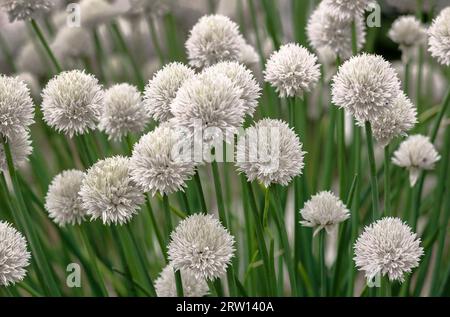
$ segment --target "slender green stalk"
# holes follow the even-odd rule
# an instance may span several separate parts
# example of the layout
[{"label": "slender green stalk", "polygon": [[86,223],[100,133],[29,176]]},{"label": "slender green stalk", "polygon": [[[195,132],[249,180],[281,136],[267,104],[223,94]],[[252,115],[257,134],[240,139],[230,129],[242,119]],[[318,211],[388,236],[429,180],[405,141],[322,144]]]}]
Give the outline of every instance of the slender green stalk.
[{"label": "slender green stalk", "polygon": [[180,297],[184,297],[183,288],[181,273],[181,271],[180,270],[176,270],[174,269],[175,280],[176,284],[177,296]]},{"label": "slender green stalk", "polygon": [[320,270],[320,296],[325,297],[327,294],[327,277],[325,259],[325,237],[326,233],[324,229],[322,229],[319,233],[319,242],[318,240],[319,247],[318,254]]},{"label": "slender green stalk", "polygon": [[146,200],[146,206],[149,213],[153,228],[154,231],[159,245],[162,253],[167,262],[167,252],[163,237],[160,230],[153,211],[148,192],[145,196]]},{"label": "slender green stalk", "polygon": [[353,19],[351,24],[351,28],[352,46],[352,53],[353,55],[357,55],[358,54],[357,39],[357,35],[356,24],[355,19]]},{"label": "slender green stalk", "polygon": [[163,194],[163,206],[164,212],[166,219],[166,236],[169,237],[171,233],[173,228],[170,210],[169,199],[167,195],[165,194]]},{"label": "slender green stalk", "polygon": [[410,70],[410,66],[411,62],[408,60],[404,62],[404,91],[406,95],[409,95],[409,88]]},{"label": "slender green stalk", "polygon": [[374,154],[372,130],[370,122],[366,122],[365,125],[367,143],[367,147],[369,162],[369,167],[371,184],[372,200],[372,221],[378,219],[379,215],[379,205],[378,201],[379,197],[378,186],[378,182],[376,172],[376,164]]},{"label": "slender green stalk", "polygon": [[346,186],[346,177],[347,173],[345,165],[345,114],[343,109],[338,109],[337,118],[337,132],[336,132],[338,147],[338,152],[337,154],[339,179],[340,197],[342,200],[347,193]]},{"label": "slender green stalk", "polygon": [[199,173],[198,169],[194,175],[194,179],[196,187],[198,198],[199,199],[202,210],[203,213],[207,213],[208,211],[205,198],[204,195],[201,180],[199,174]]},{"label": "slender green stalk", "polygon": [[439,113],[430,135],[430,139],[433,144],[438,134],[441,123],[444,116],[449,108],[450,102],[450,88],[449,88],[442,104],[442,107]]},{"label": "slender green stalk", "polygon": [[62,68],[51,49],[40,28],[37,23],[34,19],[31,19],[30,23],[31,23],[32,28],[36,34],[39,40],[51,61],[57,72],[58,73],[62,72]]},{"label": "slender green stalk", "polygon": [[391,216],[390,191],[390,170],[389,172],[390,159],[389,144],[387,144],[384,148],[384,171],[385,169],[384,176],[384,210],[383,215],[387,216]]},{"label": "slender green stalk", "polygon": [[423,70],[424,58],[423,46],[419,45],[417,49],[418,51],[418,62],[417,66],[418,68],[417,72],[416,85],[415,89],[416,91],[416,99],[417,111],[419,115],[422,113],[423,109],[422,100],[421,96],[422,90]]},{"label": "slender green stalk", "polygon": [[0,31],[0,49],[5,57],[6,60],[12,72],[15,73],[17,72],[17,67],[16,67],[14,59],[12,55],[9,47],[3,36]]},{"label": "slender green stalk", "polygon": [[95,54],[95,56],[99,73],[99,78],[102,82],[106,83],[106,77],[104,73],[103,66],[104,57],[104,53],[102,45],[101,40],[97,31],[94,29],[92,32],[92,36],[94,40]]},{"label": "slender green stalk", "polygon": [[161,48],[156,30],[155,19],[152,15],[147,17],[147,22],[150,32],[152,43],[154,47],[156,53],[159,59],[161,65],[164,65],[165,61],[164,55]]},{"label": "slender green stalk", "polygon": [[331,189],[332,177],[332,168],[334,160],[333,157],[334,138],[335,130],[335,125],[337,113],[337,108],[331,104],[330,108],[328,130],[325,146],[324,156],[325,160],[323,169],[322,180],[322,188],[327,189]]}]

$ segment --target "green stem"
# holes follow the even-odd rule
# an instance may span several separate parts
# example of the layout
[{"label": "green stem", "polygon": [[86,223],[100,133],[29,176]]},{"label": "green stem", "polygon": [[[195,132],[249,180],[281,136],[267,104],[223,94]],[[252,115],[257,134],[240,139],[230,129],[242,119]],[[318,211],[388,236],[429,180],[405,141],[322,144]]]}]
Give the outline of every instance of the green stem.
[{"label": "green stem", "polygon": [[152,222],[153,229],[157,238],[158,243],[160,247],[162,253],[167,263],[167,253],[166,248],[163,237],[160,230],[154,214],[152,206],[150,201],[149,194],[146,194],[146,203],[147,209],[149,213],[151,222]]},{"label": "green stem", "polygon": [[155,49],[155,51],[160,61],[160,65],[164,65],[165,61],[163,52],[162,51],[161,46],[158,39],[158,35],[157,35],[155,22],[154,17],[150,16],[147,18],[147,22],[149,27],[152,43]]},{"label": "green stem", "polygon": [[367,148],[369,161],[370,173],[371,188],[372,196],[372,220],[374,221],[378,219],[379,213],[379,205],[378,200],[379,196],[378,189],[378,182],[376,172],[376,164],[374,154],[372,131],[370,122],[366,121],[365,125],[367,144]]},{"label": "green stem", "polygon": [[325,237],[326,233],[324,228],[319,233],[319,255],[320,277],[321,282],[320,289],[320,296],[325,297],[327,294],[327,278],[326,274],[325,253]]},{"label": "green stem", "polygon": [[384,210],[383,215],[387,216],[391,216],[390,195],[390,170],[389,172],[390,159],[389,144],[384,147]]},{"label": "green stem", "polygon": [[164,212],[166,219],[166,234],[169,238],[173,228],[170,210],[169,199],[167,195],[165,194],[163,194],[163,206]]},{"label": "green stem", "polygon": [[338,154],[337,153],[338,159],[339,182],[340,194],[340,198],[343,199],[346,194],[346,179],[345,156],[345,114],[343,109],[338,109],[337,125],[337,132]]},{"label": "green stem", "polygon": [[404,63],[404,91],[406,95],[409,95],[409,82],[410,66],[410,62],[409,60]]},{"label": "green stem", "polygon": [[34,19],[31,19],[31,25],[38,38],[40,41],[46,52],[57,72],[58,73],[62,72],[62,68],[51,49],[44,36],[40,28],[37,23]]},{"label": "green stem", "polygon": [[352,47],[352,53],[353,55],[357,55],[358,54],[357,39],[357,33],[355,19],[353,19],[351,25],[351,29]]},{"label": "green stem", "polygon": [[199,171],[197,170],[194,176],[194,179],[196,187],[198,198],[199,199],[203,214],[208,212],[206,203],[203,191],[201,180],[199,175]]},{"label": "green stem", "polygon": [[176,284],[177,296],[180,297],[184,297],[183,288],[181,273],[181,271],[180,270],[176,270],[174,269],[175,280]]},{"label": "green stem", "polygon": [[12,72],[15,73],[17,72],[17,67],[16,67],[14,59],[11,53],[11,51],[1,32],[0,33],[0,48],[4,55],[8,65],[9,65]]}]

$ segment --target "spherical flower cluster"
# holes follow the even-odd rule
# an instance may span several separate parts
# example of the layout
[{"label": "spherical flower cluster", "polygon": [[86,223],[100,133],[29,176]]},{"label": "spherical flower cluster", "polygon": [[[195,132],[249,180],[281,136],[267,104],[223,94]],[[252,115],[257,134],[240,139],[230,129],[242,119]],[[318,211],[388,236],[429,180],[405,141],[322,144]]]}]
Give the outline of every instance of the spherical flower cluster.
[{"label": "spherical flower cluster", "polygon": [[[316,51],[323,46],[327,46],[333,49],[338,56],[342,59],[347,59],[353,55],[352,50],[352,22],[349,20],[343,20],[337,17],[334,10],[328,5],[328,1],[322,1],[310,17],[306,28],[308,37],[310,44]],[[354,21],[355,21],[356,31],[357,49],[360,50],[363,46],[365,42],[365,25],[361,16],[355,16]]]},{"label": "spherical flower cluster", "polygon": [[187,149],[183,148],[187,143],[185,136],[179,130],[172,128],[168,123],[155,128],[154,130],[144,135],[134,147],[130,163],[130,173],[133,180],[138,185],[146,192],[168,194],[181,190],[186,186],[185,182],[193,176],[195,172],[195,162],[184,155],[183,151]]},{"label": "spherical flower cluster", "polygon": [[388,34],[392,41],[398,44],[404,55],[404,60],[405,58],[407,62],[412,53],[411,50],[416,47],[422,44],[426,41],[426,30],[419,20],[413,16],[402,16],[395,20],[391,27]]},{"label": "spherical flower cluster", "polygon": [[267,62],[265,72],[264,70],[265,81],[269,82],[276,90],[281,97],[302,97],[305,92],[311,91],[317,83],[320,77],[320,67],[317,63],[317,57],[301,46],[293,43],[289,43],[280,47],[277,52],[273,53]]},{"label": "spherical flower cluster", "polygon": [[77,27],[64,27],[59,30],[54,39],[51,45],[52,50],[59,60],[66,60],[72,58],[79,58],[91,56],[93,55],[94,49],[92,45],[92,41],[89,32],[85,28]]},{"label": "spherical flower cluster", "polygon": [[80,224],[85,220],[86,211],[81,207],[82,201],[79,192],[83,181],[85,177],[85,173],[78,170],[66,170],[54,177],[49,187],[45,200],[45,207],[49,214],[49,216],[54,222],[60,226]]},{"label": "spherical flower cluster", "polygon": [[415,107],[407,96],[402,91],[394,101],[391,109],[385,114],[371,121],[373,135],[381,146],[387,146],[393,138],[406,135],[406,132],[412,129],[417,122],[417,112]]},{"label": "spherical flower cluster", "polygon": [[29,264],[30,254],[27,250],[27,242],[24,236],[14,228],[7,222],[0,221],[0,286],[8,286],[17,282],[20,282],[26,275],[26,268]]},{"label": "spherical flower cluster", "polygon": [[222,224],[215,218],[211,215],[195,214],[181,221],[171,235],[171,240],[168,249],[168,256],[175,269],[189,270],[198,278],[202,278],[208,280],[219,278],[226,273],[227,268],[230,263],[235,251],[234,244],[234,238]]},{"label": "spherical flower cluster", "polygon": [[0,8],[4,9],[8,13],[10,22],[17,20],[27,20],[32,19],[37,17],[43,13],[48,12],[52,8],[54,4],[54,0],[2,0],[0,3]]},{"label": "spherical flower cluster", "polygon": [[450,6],[441,11],[437,18],[433,21],[432,25],[428,28],[429,44],[429,51],[433,57],[435,57],[438,61],[440,63],[444,65],[450,66]]},{"label": "spherical flower cluster", "polygon": [[34,108],[28,87],[26,85],[23,81],[17,78],[0,75],[0,136],[2,135],[8,137],[25,129],[34,122],[33,118],[34,114]]},{"label": "spherical flower cluster", "polygon": [[213,76],[219,73],[224,75],[230,79],[237,88],[241,90],[241,98],[243,102],[243,106],[245,109],[245,113],[249,115],[253,115],[256,107],[257,107],[261,89],[258,83],[254,77],[251,71],[241,64],[237,62],[220,62],[205,69],[202,73],[209,73]]},{"label": "spherical flower cluster", "polygon": [[222,15],[208,15],[202,17],[194,26],[190,32],[190,36],[186,42],[186,46],[189,64],[197,68],[207,67],[220,61],[240,61],[242,46],[245,42],[238,29],[238,25],[227,17]]},{"label": "spherical flower cluster", "polygon": [[[181,274],[183,289],[183,295],[186,297],[202,297],[208,294],[209,290],[208,284],[205,280],[201,278],[197,278],[190,270],[185,269],[181,269]],[[168,264],[162,271],[158,277],[155,282],[155,289],[158,297],[176,297],[177,295],[176,285],[173,265]]]},{"label": "spherical flower cluster", "polygon": [[288,124],[280,120],[272,119],[264,119],[259,121],[253,126],[246,129],[245,134],[239,138],[237,145],[236,162],[239,172],[244,172],[250,182],[256,179],[267,187],[272,183],[276,183],[285,186],[296,176],[301,174],[304,166],[304,156],[305,152],[302,151],[302,145],[298,137]]},{"label": "spherical flower cluster", "polygon": [[363,53],[353,57],[342,65],[333,79],[332,90],[332,100],[335,105],[343,108],[355,117],[362,124],[367,121],[372,121],[386,113],[391,108],[400,92],[400,83],[397,74],[390,64],[380,56]]},{"label": "spherical flower cluster", "polygon": [[154,120],[162,122],[169,120],[172,116],[170,110],[172,101],[175,97],[177,92],[186,80],[194,77],[195,73],[192,69],[185,65],[177,62],[174,62],[166,65],[154,75],[145,88],[144,97],[144,105],[147,109]]},{"label": "spherical flower cluster", "polygon": [[[24,129],[8,137],[7,137],[6,141],[9,145],[11,152],[12,159],[13,163],[16,168],[21,166],[27,161],[29,156],[32,152],[32,148],[31,143],[29,132]],[[8,171],[7,159],[6,154],[3,147],[0,142],[0,170],[4,172]]]},{"label": "spherical flower cluster", "polygon": [[368,279],[372,279],[378,274],[385,276],[387,275],[390,281],[396,280],[403,282],[405,273],[409,273],[414,268],[418,266],[420,257],[423,255],[423,249],[420,245],[420,240],[407,224],[403,223],[401,219],[390,217],[385,217],[366,227],[357,240],[354,247],[355,253],[354,259],[357,267],[364,272]]},{"label": "spherical flower cluster", "polygon": [[94,129],[101,109],[103,104],[103,92],[101,87],[95,77],[82,71],[76,70],[61,73],[49,81],[42,94],[42,104],[43,118],[49,125],[57,130],[63,132],[70,137],[76,134],[82,134],[86,133],[88,129]]},{"label": "spherical flower cluster", "polygon": [[80,5],[81,19],[81,26],[88,28],[93,28],[104,23],[106,23],[112,20],[118,16],[126,12],[128,8],[126,5],[116,4],[112,4],[105,0],[83,0],[78,4]]},{"label": "spherical flower cluster", "polygon": [[421,170],[433,170],[436,162],[440,160],[440,156],[428,137],[421,135],[411,135],[404,141],[400,145],[397,151],[394,152],[393,163],[401,167],[409,169],[410,181],[411,186],[414,186],[420,174]]},{"label": "spherical flower cluster", "polygon": [[125,83],[114,85],[105,92],[104,97],[104,105],[101,111],[98,128],[107,134],[109,139],[121,140],[121,138],[129,133],[138,133],[144,130],[150,118],[147,109],[143,106],[140,92],[133,86]]},{"label": "spherical flower cluster", "polygon": [[119,156],[115,156],[100,161],[93,165],[88,171],[86,176],[83,181],[79,194],[82,200],[82,206],[93,219],[101,218],[103,224],[123,224],[129,221],[139,210],[145,199],[143,194],[136,185],[130,176],[130,162],[128,158]]},{"label": "spherical flower cluster", "polygon": [[364,11],[368,9],[370,5],[374,4],[376,2],[373,0],[323,0],[331,8],[331,12],[338,18],[342,20],[350,20],[357,16],[361,16],[364,12]]},{"label": "spherical flower cluster", "polygon": [[214,144],[222,143],[223,141],[232,142],[234,133],[237,133],[238,129],[243,123],[246,110],[242,98],[242,89],[236,86],[231,79],[224,75],[219,73],[215,74],[208,72],[196,76],[185,83],[179,90],[172,104],[171,111],[174,116],[172,120],[174,124],[192,130],[199,127],[203,132],[203,139],[205,147]]},{"label": "spherical flower cluster", "polygon": [[323,191],[312,196],[310,200],[305,203],[304,207],[300,212],[304,220],[300,222],[303,226],[315,228],[314,235],[316,235],[320,230],[325,229],[328,234],[335,229],[337,225],[350,217],[350,212],[340,199],[332,193],[328,191]]}]

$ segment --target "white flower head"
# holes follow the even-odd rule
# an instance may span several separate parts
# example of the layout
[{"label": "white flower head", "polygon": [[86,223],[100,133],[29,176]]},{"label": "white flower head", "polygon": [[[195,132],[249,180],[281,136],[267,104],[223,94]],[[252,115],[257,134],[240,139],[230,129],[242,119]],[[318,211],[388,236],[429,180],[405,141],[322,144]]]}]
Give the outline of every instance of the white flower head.
[{"label": "white flower head", "polygon": [[10,136],[17,133],[22,130],[27,129],[29,125],[33,123],[34,111],[33,101],[30,96],[30,92],[25,82],[16,77],[9,77],[4,75],[0,75],[0,136]]},{"label": "white flower head", "polygon": [[242,89],[235,85],[233,81],[223,74],[207,72],[198,75],[188,80],[179,90],[172,104],[171,111],[174,116],[171,120],[174,124],[191,130],[193,134],[195,128],[202,129],[204,146],[210,146],[224,141],[231,142],[234,134],[238,132],[238,128],[243,124],[246,108],[241,97],[243,94]]},{"label": "white flower head", "polygon": [[211,215],[197,214],[188,217],[180,222],[176,228],[171,234],[171,240],[168,249],[168,256],[175,269],[183,269],[190,270],[198,278],[202,278],[208,280],[219,278],[225,274],[228,266],[230,264],[235,251],[234,245],[235,241],[234,238],[222,224],[215,218]]},{"label": "white flower head", "polygon": [[186,46],[189,64],[197,68],[201,68],[209,66],[221,61],[239,61],[241,57],[241,52],[242,46],[245,41],[239,31],[238,25],[227,17],[222,15],[206,15],[201,18],[194,26],[190,32],[190,36],[186,42]]},{"label": "white flower head", "polygon": [[426,41],[426,29],[422,24],[416,17],[412,16],[401,16],[395,20],[390,29],[388,35],[391,40],[397,44],[398,44],[404,55],[404,59],[408,60],[412,54],[411,50],[416,47],[422,44]]},{"label": "white flower head", "polygon": [[304,93],[312,90],[317,83],[320,77],[320,67],[317,61],[317,57],[305,48],[295,43],[290,43],[280,47],[280,49],[272,54],[268,60],[264,71],[265,81],[269,82],[276,90],[280,97],[293,97],[295,96],[302,97]]},{"label": "white flower head", "polygon": [[392,160],[395,165],[407,168],[409,171],[411,186],[414,186],[420,174],[421,170],[433,170],[436,162],[440,160],[440,156],[428,137],[421,135],[411,135],[404,141],[400,145],[397,151],[395,151]]},{"label": "white flower head", "polygon": [[385,146],[390,143],[393,138],[406,135],[406,132],[412,129],[417,122],[417,112],[415,107],[407,96],[402,91],[394,101],[392,108],[384,114],[374,120],[371,121],[373,135],[381,146]]},{"label": "white flower head", "polygon": [[124,82],[123,84],[116,84],[105,91],[104,98],[104,104],[100,114],[99,129],[107,134],[109,139],[119,140],[124,136],[130,133],[138,133],[143,131],[150,119],[147,109],[143,106],[140,93],[137,88]]},{"label": "white flower head", "polygon": [[253,75],[251,71],[241,64],[237,62],[220,62],[203,70],[203,73],[209,73],[213,76],[218,73],[222,74],[229,78],[237,88],[241,90],[241,97],[246,114],[253,115],[255,109],[258,104],[258,100],[260,96],[261,88],[256,80]]},{"label": "white flower head", "polygon": [[390,63],[384,60],[381,56],[364,53],[353,57],[347,61],[339,68],[338,73],[333,77],[332,92],[332,100],[334,104],[346,110],[351,114],[362,124],[367,121],[371,121],[382,115],[391,108],[400,92],[400,83],[396,71],[392,68]]},{"label": "white flower head", "polygon": [[302,151],[302,145],[299,138],[291,128],[284,121],[273,119],[262,119],[250,127],[245,130],[245,134],[239,138],[237,145],[236,164],[238,171],[244,173],[249,181],[257,180],[262,183],[267,187],[272,183],[276,183],[285,186],[296,176],[301,174],[304,166],[304,156],[305,152]]},{"label": "white flower head", "polygon": [[241,46],[240,58],[240,62],[244,64],[249,67],[258,63],[259,63],[260,59],[259,55],[256,51],[254,47],[244,42]]},{"label": "white flower head", "polygon": [[[181,269],[181,274],[183,289],[183,295],[186,297],[203,297],[209,293],[209,288],[207,282],[201,278],[197,278],[191,270],[185,269]],[[173,265],[169,264],[162,270],[159,276],[155,281],[155,289],[158,297],[177,297],[177,292]]]},{"label": "white flower head", "polygon": [[[323,46],[327,46],[333,49],[338,56],[342,59],[347,59],[352,56],[352,24],[351,20],[343,20],[337,17],[334,10],[328,5],[328,1],[322,1],[312,14],[309,19],[306,30],[310,45],[317,51]],[[357,49],[360,50],[365,43],[365,37],[366,33],[365,29],[365,25],[362,17],[358,15],[355,19],[357,45]]]},{"label": "white flower head", "polygon": [[10,22],[17,20],[29,20],[38,17],[42,14],[48,12],[54,5],[54,0],[2,0],[0,3],[0,8],[6,11],[8,14]]},{"label": "white flower head", "polygon": [[195,172],[195,162],[186,158],[182,152],[186,141],[185,135],[168,124],[164,124],[156,128],[142,137],[137,144],[135,144],[130,162],[131,176],[135,183],[142,188],[143,191],[150,192],[154,195],[157,191],[163,194],[169,194],[181,190],[186,186],[185,182],[193,176]]},{"label": "white flower head", "polygon": [[338,224],[344,221],[350,217],[350,212],[341,200],[331,192],[327,191],[322,191],[312,196],[310,200],[305,203],[304,207],[300,212],[300,213],[304,220],[299,222],[305,226],[315,228],[314,235],[316,235],[320,230],[325,229],[327,233],[331,233],[336,228]]},{"label": "white flower head", "polygon": [[86,210],[87,214],[91,216],[92,220],[100,218],[105,225],[115,224],[123,224],[129,221],[139,210],[145,199],[143,194],[130,176],[130,162],[128,158],[119,156],[115,156],[100,161],[93,165],[87,172],[87,174],[83,181],[79,194],[82,200],[82,207]]},{"label": "white flower head", "polygon": [[331,12],[339,19],[348,21],[352,19],[357,16],[361,16],[369,7],[376,2],[373,0],[324,0],[325,3],[331,8]]},{"label": "white flower head", "polygon": [[168,120],[172,117],[170,110],[172,101],[175,97],[177,92],[186,80],[194,77],[195,73],[190,67],[178,62],[174,62],[166,65],[154,75],[145,88],[144,97],[144,105],[147,109],[155,121],[164,122]]},{"label": "white flower head", "polygon": [[440,63],[447,66],[450,66],[450,7],[446,7],[448,8],[443,9],[440,13],[435,19],[432,24],[428,29],[429,42],[429,51],[433,57],[435,57],[438,61]]},{"label": "white flower head", "polygon": [[60,60],[64,60],[72,58],[79,58],[91,56],[93,55],[94,49],[92,45],[92,40],[89,33],[85,28],[79,27],[62,27],[57,33],[51,44],[51,47],[54,53]]},{"label": "white flower head", "polygon": [[7,286],[12,285],[23,280],[26,275],[26,267],[28,266],[31,255],[27,248],[27,242],[24,236],[8,223],[0,220],[0,286]]},{"label": "white flower head", "polygon": [[63,132],[70,137],[77,134],[84,134],[90,129],[95,129],[99,114],[103,104],[103,91],[97,80],[94,76],[78,70],[74,70],[61,73],[49,81],[42,94],[43,99],[42,104],[43,117],[47,124],[59,131]]},{"label": "white flower head", "polygon": [[[12,157],[13,164],[17,168],[23,165],[27,161],[29,156],[32,152],[32,148],[31,143],[30,136],[28,131],[24,129],[16,133],[6,137],[6,141],[9,145]],[[4,172],[8,170],[7,160],[5,152],[2,144],[0,142],[0,170]]]},{"label": "white flower head", "polygon": [[354,246],[355,254],[354,258],[356,265],[360,270],[365,271],[365,275],[368,279],[372,279],[378,274],[385,276],[387,275],[390,281],[396,280],[403,282],[405,273],[410,273],[412,269],[418,266],[420,258],[423,254],[423,249],[420,245],[420,240],[410,227],[399,218],[385,217],[365,227],[364,231],[358,238]]},{"label": "white flower head", "polygon": [[86,210],[81,207],[82,201],[79,193],[85,174],[84,172],[77,170],[66,170],[54,177],[49,187],[45,200],[45,207],[49,214],[49,216],[54,222],[60,226],[80,224],[85,220]]},{"label": "white flower head", "polygon": [[127,6],[119,5],[112,4],[105,0],[81,0],[80,2],[81,22],[81,26],[88,28],[93,28],[99,25],[112,21],[113,19],[126,12],[128,8]]}]

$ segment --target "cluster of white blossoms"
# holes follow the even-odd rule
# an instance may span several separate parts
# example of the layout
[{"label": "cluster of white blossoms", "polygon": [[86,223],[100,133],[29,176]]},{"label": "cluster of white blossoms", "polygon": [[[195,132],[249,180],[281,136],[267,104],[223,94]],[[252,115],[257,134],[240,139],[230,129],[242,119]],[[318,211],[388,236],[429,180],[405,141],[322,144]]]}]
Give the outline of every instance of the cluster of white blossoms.
[{"label": "cluster of white blossoms", "polygon": [[8,223],[0,220],[0,286],[8,286],[22,280],[26,275],[26,268],[29,264],[29,260],[31,256],[27,248],[27,242],[24,236]]},{"label": "cluster of white blossoms", "polygon": [[[310,45],[318,52],[323,47],[330,47],[340,59],[347,59],[352,56],[352,21],[354,20],[356,31],[356,44],[358,51],[362,48],[365,42],[365,37],[366,33],[363,18],[360,14],[353,16],[353,19],[344,19],[339,13],[332,5],[334,1],[322,1],[310,16],[306,30]],[[350,1],[345,1],[346,3],[350,3]]]},{"label": "cluster of white blossoms", "polygon": [[114,85],[105,91],[103,105],[100,115],[98,127],[107,134],[109,139],[119,140],[124,136],[130,133],[139,133],[144,130],[150,119],[150,115],[144,105],[142,104],[141,95],[137,88],[129,84],[124,83]]},{"label": "cluster of white blossoms", "polygon": [[438,61],[440,63],[444,65],[450,66],[450,7],[446,7],[448,8],[443,9],[433,22],[431,26],[428,29],[428,34],[429,38],[428,42],[429,46],[429,51],[433,57],[435,57]]},{"label": "cluster of white blossoms", "polygon": [[394,153],[393,160],[392,158],[393,163],[401,167],[407,168],[409,172],[410,185],[414,186],[422,170],[432,170],[436,162],[440,160],[440,156],[428,137],[421,135],[411,135],[406,140],[401,143],[399,147]]},{"label": "cluster of white blossoms", "polygon": [[54,6],[55,2],[54,0],[2,0],[0,3],[0,7],[6,11],[9,16],[9,20],[12,22],[16,20],[27,20],[35,18],[48,11]]},{"label": "cluster of white blossoms", "polygon": [[350,212],[341,200],[332,193],[328,191],[322,191],[312,196],[310,200],[305,203],[304,207],[300,212],[300,213],[304,220],[299,223],[305,226],[314,228],[314,237],[320,230],[325,229],[327,233],[331,233],[336,228],[338,224],[344,221],[350,217]]},{"label": "cluster of white blossoms", "polygon": [[354,246],[355,254],[354,258],[356,265],[360,270],[365,271],[366,278],[371,280],[378,274],[385,276],[387,275],[390,281],[396,280],[403,282],[405,273],[409,273],[414,268],[418,266],[420,258],[423,254],[423,249],[420,245],[420,240],[415,233],[412,232],[410,227],[399,218],[385,217],[366,227],[363,232],[358,238]]},{"label": "cluster of white blossoms", "polygon": [[403,59],[406,63],[411,57],[413,49],[425,43],[427,37],[425,28],[422,24],[416,17],[412,16],[401,16],[395,20],[390,29],[388,35],[392,41],[398,44],[403,53]]},{"label": "cluster of white blossoms", "polygon": [[70,61],[70,59],[88,57],[93,55],[94,49],[91,39],[89,31],[87,29],[80,27],[62,27],[57,33],[50,46],[56,57],[61,61]]},{"label": "cluster of white blossoms", "polygon": [[309,52],[306,48],[294,43],[290,43],[280,47],[280,49],[272,54],[267,62],[265,72],[264,70],[265,81],[269,82],[276,90],[280,97],[303,97],[304,92],[310,92],[317,83],[320,77],[320,67],[317,63],[317,57]]},{"label": "cluster of white blossoms", "polygon": [[86,211],[82,206],[82,201],[79,192],[83,181],[85,177],[85,173],[78,170],[66,170],[55,176],[50,185],[45,200],[45,207],[49,214],[49,216],[54,222],[60,226],[80,224],[85,220]]},{"label": "cluster of white blossoms", "polygon": [[[30,137],[28,131],[23,130],[18,133],[13,134],[6,138],[6,141],[9,145],[11,152],[12,161],[15,168],[22,166],[27,161],[29,156],[32,152],[32,149]],[[0,144],[0,170],[4,172],[8,171],[7,159],[4,147]]]},{"label": "cluster of white blossoms", "polygon": [[218,220],[211,215],[195,214],[183,219],[171,234],[171,240],[168,247],[168,257],[171,263],[176,270],[188,270],[193,273],[195,277],[207,280],[211,280],[222,277],[226,272],[227,268],[230,264],[235,251],[234,245],[235,241],[233,236],[222,225]]},{"label": "cluster of white blossoms", "polygon": [[323,2],[330,7],[330,12],[334,14],[338,18],[342,20],[350,20],[358,16],[361,16],[369,7],[375,3],[375,0],[323,0]]},{"label": "cluster of white blossoms", "polygon": [[120,156],[115,156],[97,162],[88,170],[86,175],[82,182],[79,194],[82,200],[82,206],[93,220],[100,218],[105,225],[115,224],[123,224],[129,221],[139,210],[145,199],[143,194],[131,177],[130,172],[130,159]]},{"label": "cluster of white blossoms", "polygon": [[104,93],[96,78],[94,76],[78,70],[73,70],[60,73],[49,81],[42,94],[42,106],[43,118],[48,125],[54,128],[58,131],[64,133],[70,137],[77,134],[83,134],[96,127],[101,108],[103,107]]},{"label": "cluster of white blossoms", "polygon": [[185,44],[188,56],[189,64],[196,68],[202,68],[207,67],[222,61],[233,61],[244,62],[244,58],[247,54],[249,48],[245,40],[239,31],[238,25],[227,17],[222,15],[217,14],[204,16],[195,24],[191,31],[188,39]]},{"label": "cluster of white blossoms", "polygon": [[257,180],[267,187],[274,183],[286,186],[296,176],[300,175],[304,166],[304,156],[305,152],[302,149],[302,144],[294,131],[290,128],[286,122],[274,119],[263,119],[246,129],[244,134],[238,140],[236,154],[236,164],[238,171],[244,173],[249,181]]},{"label": "cluster of white blossoms", "polygon": [[[181,269],[181,276],[183,288],[183,295],[186,297],[203,297],[209,293],[209,288],[207,283],[205,279],[196,277],[192,271],[188,269]],[[155,281],[155,287],[156,293],[158,297],[177,297],[177,292],[173,265],[169,264],[164,267],[159,276]]]},{"label": "cluster of white blossoms", "polygon": [[80,22],[82,27],[89,28],[94,28],[100,25],[108,22],[122,14],[123,14],[130,8],[126,5],[117,4],[113,4],[105,0],[81,0],[79,4],[80,4],[81,20]]}]

